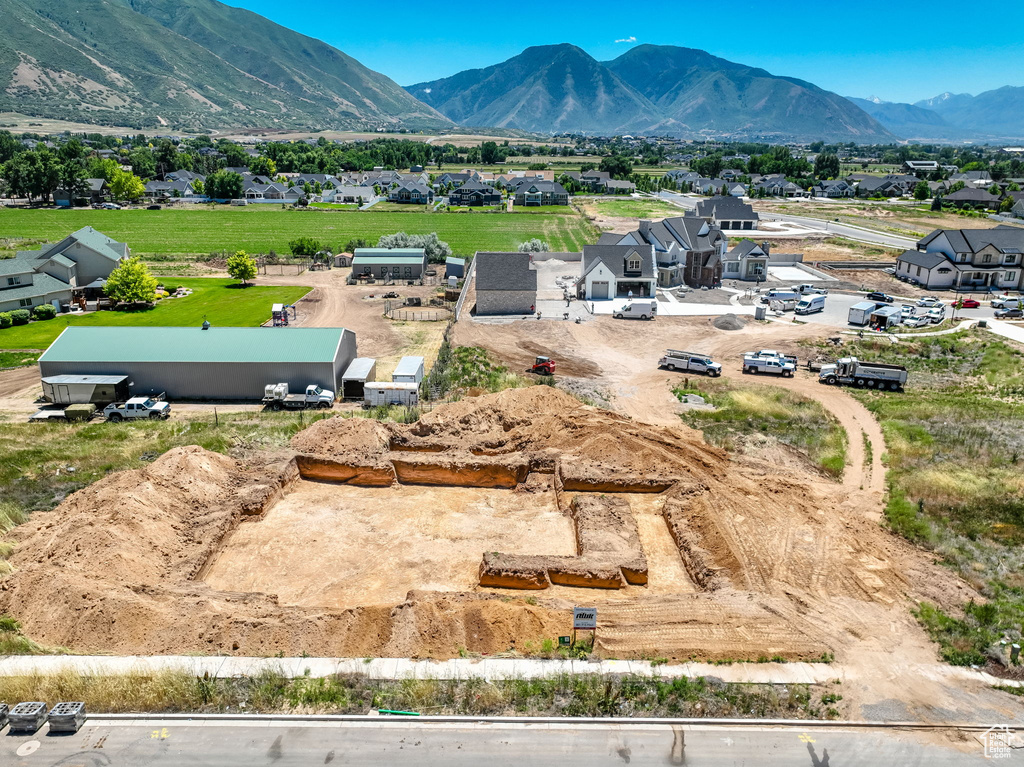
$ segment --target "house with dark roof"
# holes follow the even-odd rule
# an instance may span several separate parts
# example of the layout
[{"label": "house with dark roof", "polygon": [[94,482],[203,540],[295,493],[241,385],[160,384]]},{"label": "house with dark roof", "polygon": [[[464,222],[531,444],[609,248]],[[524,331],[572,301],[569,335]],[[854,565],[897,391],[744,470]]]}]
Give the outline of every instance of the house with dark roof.
[{"label": "house with dark roof", "polygon": [[475,280],[476,312],[477,316],[498,315],[528,315],[535,311],[537,296],[537,272],[533,269],[532,258],[529,253],[511,252],[477,252],[475,259]]},{"label": "house with dark roof", "polygon": [[1024,199],[1019,199],[1013,206],[1011,209],[1011,214],[1017,218],[1024,219]]},{"label": "house with dark roof", "polygon": [[1024,280],[1024,228],[1004,225],[989,229],[936,230],[918,242],[917,251],[907,251],[897,258],[896,276],[916,281],[926,288],[947,288],[996,289],[1001,290],[1020,289]]},{"label": "house with dark roof", "polygon": [[940,165],[937,161],[923,160],[906,160],[903,164],[901,169],[906,173],[916,175],[920,177],[923,174],[929,174],[934,172],[940,170]]},{"label": "house with dark roof", "polygon": [[992,184],[992,177],[988,171],[978,170],[971,170],[973,171],[958,172],[951,175],[949,179],[950,183],[954,184],[958,181],[962,181],[969,187],[982,188],[986,188]]},{"label": "house with dark roof", "polygon": [[468,180],[448,195],[448,205],[476,207],[488,205],[500,205],[502,200],[501,192],[489,185],[477,180]]},{"label": "house with dark roof", "polygon": [[767,265],[770,259],[770,244],[766,242],[759,244],[745,238],[735,247],[722,256],[723,266],[723,277],[727,279],[737,279],[747,281],[765,281],[767,276]]},{"label": "house with dark roof", "polygon": [[405,181],[391,189],[388,194],[388,202],[407,204],[429,204],[433,202],[434,198],[434,191],[429,187],[422,183],[411,181]]},{"label": "house with dark roof", "polygon": [[812,196],[830,198],[842,198],[854,196],[855,192],[854,188],[843,179],[837,179],[835,180],[823,180],[816,183],[812,188]]},{"label": "house with dark roof", "polygon": [[803,196],[807,195],[806,191],[798,185],[780,176],[773,176],[762,179],[754,185],[753,191],[769,196],[794,197]]},{"label": "house with dark roof", "polygon": [[[710,287],[719,283],[722,276],[721,258],[727,246],[727,238],[720,230],[701,217],[689,215],[680,217],[667,218],[659,222],[640,220],[637,230],[623,235],[602,236],[598,244],[651,245],[654,249],[656,265],[657,285],[664,287],[671,287],[685,284],[694,287]],[[611,243],[611,237],[618,239]]]},{"label": "house with dark roof", "polygon": [[577,296],[587,300],[601,300],[632,295],[636,298],[654,297],[657,285],[657,271],[653,246],[648,244],[621,244],[617,245],[587,245],[583,247],[582,264],[582,275],[577,284]]},{"label": "house with dark roof", "polygon": [[514,201],[516,206],[568,205],[569,201],[569,195],[559,182],[524,178],[514,187]]},{"label": "house with dark roof", "polygon": [[13,259],[0,260],[0,312],[30,308],[45,303],[70,302],[74,291],[101,279],[105,280],[118,265],[130,256],[128,246],[112,239],[90,227],[84,227],[56,243],[38,250],[18,252]]},{"label": "house with dark roof", "polygon": [[952,203],[959,208],[969,208],[998,210],[1001,200],[1000,196],[990,193],[987,189],[975,188],[968,186],[943,197],[943,201]]},{"label": "house with dark roof", "polygon": [[753,210],[752,206],[733,196],[717,196],[710,199],[698,201],[696,208],[697,216],[703,218],[709,223],[723,230],[751,230],[756,229],[759,218],[758,214]]},{"label": "house with dark roof", "polygon": [[[105,179],[101,178],[90,178],[85,180],[84,187],[74,201],[96,204],[106,201],[109,197],[109,188]],[[71,207],[73,202],[68,192],[63,189],[58,189],[53,192],[53,204],[64,207]]]}]

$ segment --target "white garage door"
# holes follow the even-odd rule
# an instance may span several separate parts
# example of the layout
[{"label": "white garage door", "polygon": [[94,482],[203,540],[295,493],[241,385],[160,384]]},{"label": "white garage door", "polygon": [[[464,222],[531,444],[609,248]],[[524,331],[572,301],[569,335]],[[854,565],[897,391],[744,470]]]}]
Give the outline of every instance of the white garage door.
[{"label": "white garage door", "polygon": [[592,293],[591,298],[596,299],[607,299],[609,296],[609,284],[607,281],[601,282],[596,281],[592,283]]}]

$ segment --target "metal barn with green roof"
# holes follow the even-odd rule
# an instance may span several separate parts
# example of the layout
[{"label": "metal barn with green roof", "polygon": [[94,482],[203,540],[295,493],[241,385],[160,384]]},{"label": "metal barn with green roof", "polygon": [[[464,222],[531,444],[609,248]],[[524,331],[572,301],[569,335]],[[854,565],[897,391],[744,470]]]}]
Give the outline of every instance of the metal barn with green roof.
[{"label": "metal barn with green roof", "polygon": [[351,276],[369,275],[376,279],[397,281],[402,280],[421,280],[427,268],[427,258],[423,249],[407,248],[357,248],[353,253]]},{"label": "metal barn with green roof", "polygon": [[136,395],[166,391],[169,398],[196,400],[261,400],[266,384],[286,382],[292,391],[301,391],[310,383],[338,392],[343,372],[357,355],[355,334],[346,328],[138,327],[94,327],[68,326],[39,358],[40,376],[75,375],[129,375]]}]

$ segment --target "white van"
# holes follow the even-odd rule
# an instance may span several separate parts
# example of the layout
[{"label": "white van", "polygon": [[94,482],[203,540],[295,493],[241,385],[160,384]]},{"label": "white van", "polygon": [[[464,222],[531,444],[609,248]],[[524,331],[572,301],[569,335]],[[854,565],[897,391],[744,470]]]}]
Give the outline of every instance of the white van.
[{"label": "white van", "polygon": [[638,301],[634,300],[612,314],[616,319],[631,318],[635,318],[646,320],[655,318],[657,309],[657,300],[644,300]]},{"label": "white van", "polygon": [[802,298],[801,294],[791,290],[787,290],[771,289],[761,297],[761,302],[768,304],[776,300],[785,301],[789,300],[798,301]]},{"label": "white van", "polygon": [[825,307],[825,296],[820,294],[807,296],[799,301],[795,308],[795,314],[804,315],[823,311]]}]

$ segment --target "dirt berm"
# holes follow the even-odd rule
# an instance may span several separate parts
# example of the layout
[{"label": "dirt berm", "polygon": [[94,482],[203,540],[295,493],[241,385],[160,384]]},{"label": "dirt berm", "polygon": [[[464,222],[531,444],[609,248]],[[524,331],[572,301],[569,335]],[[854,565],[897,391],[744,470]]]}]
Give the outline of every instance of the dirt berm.
[{"label": "dirt berm", "polygon": [[[621,658],[655,653],[667,657],[739,658],[770,654],[803,659],[890,631],[894,614],[906,615],[905,599],[924,596],[940,603],[964,599],[961,585],[915,550],[888,535],[830,482],[746,460],[739,464],[686,428],[654,427],[585,405],[550,387],[539,386],[464,400],[436,409],[412,425],[383,424],[360,418],[334,418],[318,422],[293,438],[294,457],[247,458],[245,463],[195,447],[173,449],[145,469],[116,473],[71,496],[51,512],[40,512],[14,531],[13,573],[0,581],[0,611],[20,620],[28,637],[83,652],[349,656],[450,657],[460,651],[491,653],[565,633],[568,608],[600,598],[599,652]],[[474,483],[515,476],[520,485],[503,493],[554,493],[558,508],[569,514],[577,493],[629,493],[630,504],[576,503],[578,521],[605,514],[610,527],[578,528],[580,556],[616,554],[632,564],[619,589],[597,592],[554,583],[548,590],[524,592],[480,587],[467,591],[412,590],[399,604],[369,604],[344,610],[281,604],[273,593],[217,591],[203,582],[204,574],[240,525],[258,524],[298,477],[380,486],[393,477],[404,484],[457,484],[466,479],[465,467],[475,467]],[[321,564],[325,579],[334,572],[329,558]]]}]

